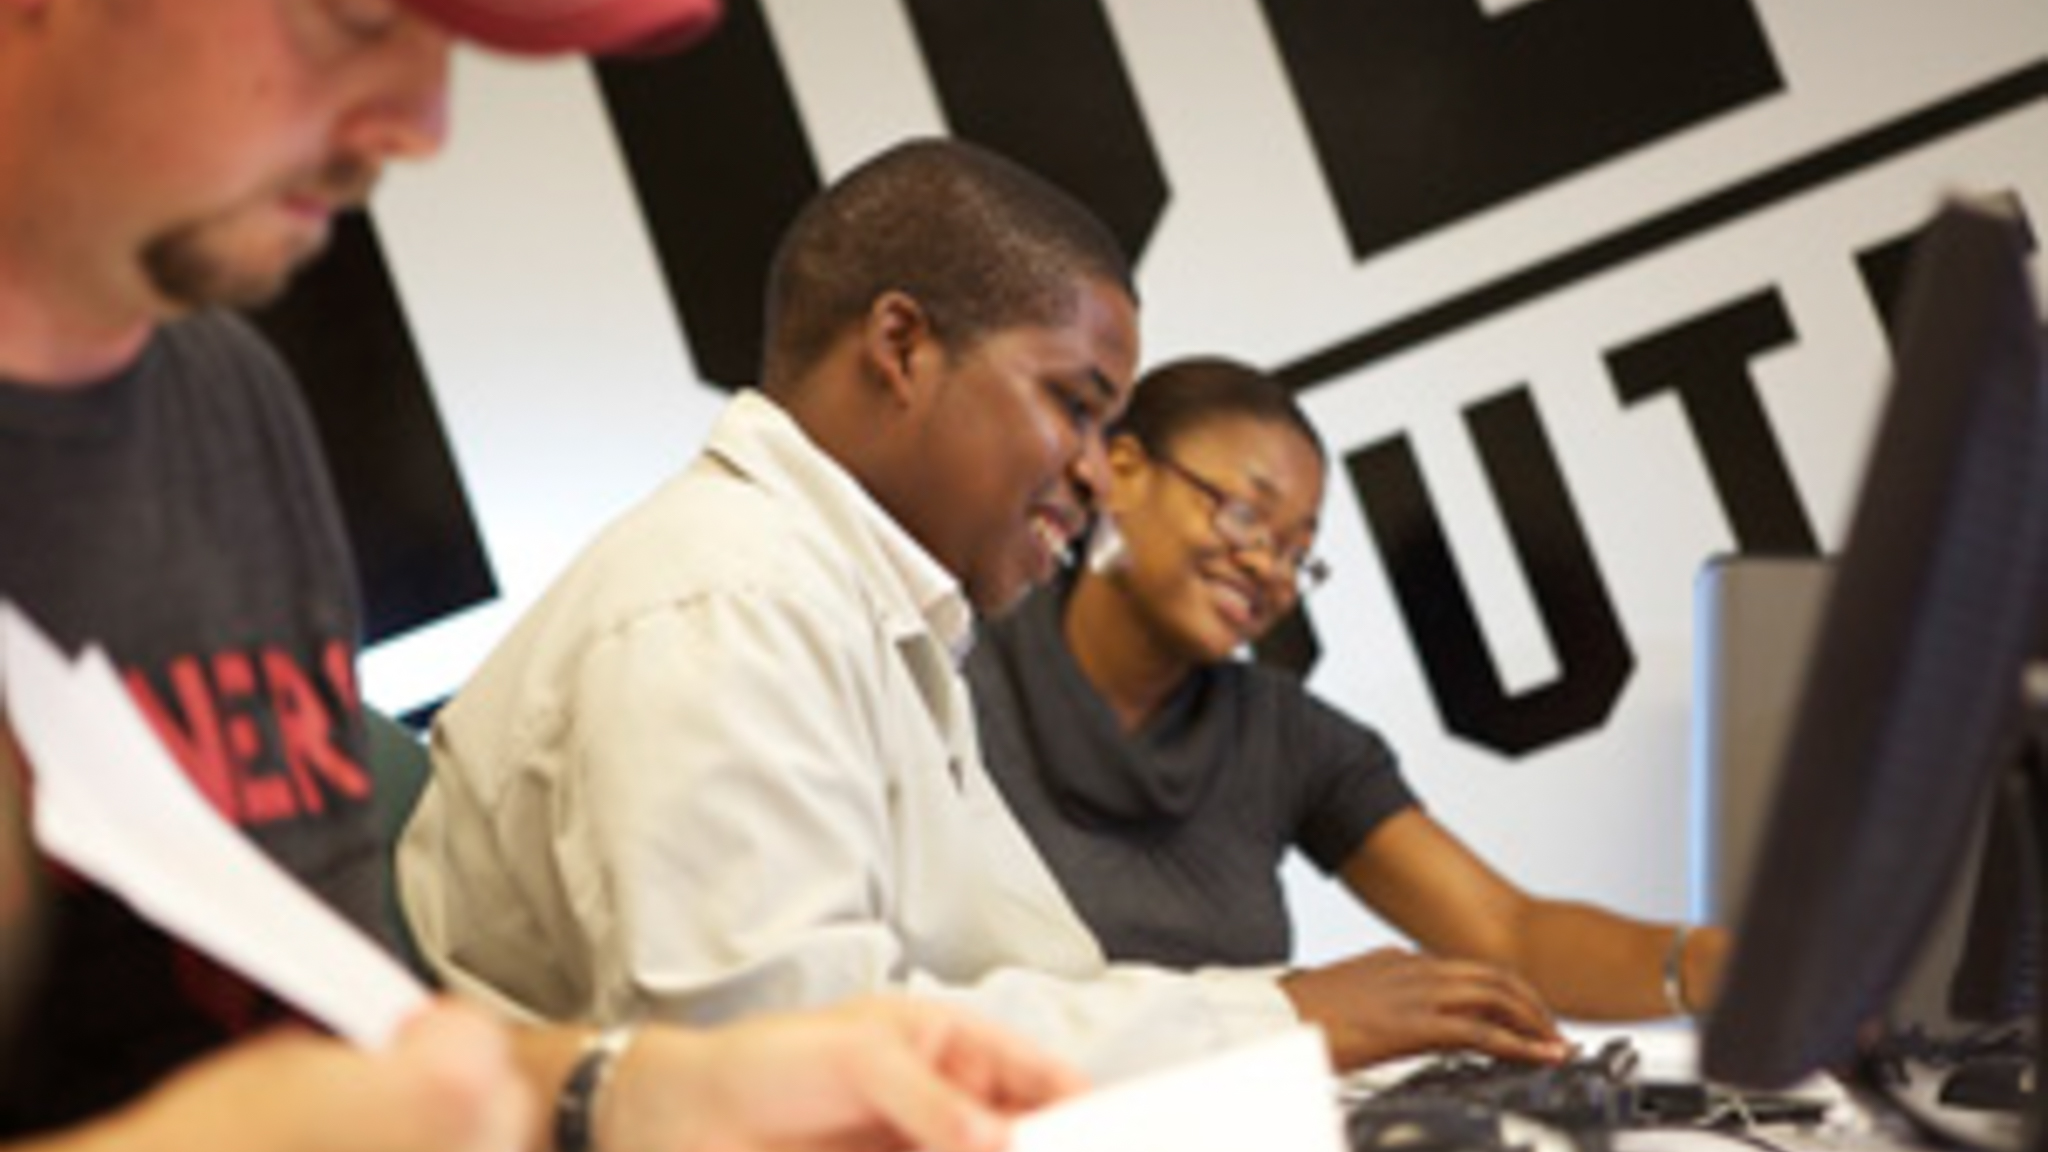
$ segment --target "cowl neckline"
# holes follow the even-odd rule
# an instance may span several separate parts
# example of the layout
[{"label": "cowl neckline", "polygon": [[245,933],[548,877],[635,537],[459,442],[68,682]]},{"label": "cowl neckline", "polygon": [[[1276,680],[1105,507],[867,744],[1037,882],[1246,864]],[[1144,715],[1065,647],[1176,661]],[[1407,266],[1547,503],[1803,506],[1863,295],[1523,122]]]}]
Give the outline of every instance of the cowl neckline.
[{"label": "cowl neckline", "polygon": [[1036,745],[1034,758],[1047,792],[1070,817],[1094,823],[1156,828],[1177,823],[1199,810],[1220,776],[1240,723],[1241,703],[1233,693],[1217,691],[1218,668],[1197,667],[1137,731],[1126,735],[1110,705],[1087,679],[1064,638],[1063,616],[1076,579],[1071,573],[1018,606],[1019,617],[1002,628],[999,652],[1025,717],[1028,736]]}]

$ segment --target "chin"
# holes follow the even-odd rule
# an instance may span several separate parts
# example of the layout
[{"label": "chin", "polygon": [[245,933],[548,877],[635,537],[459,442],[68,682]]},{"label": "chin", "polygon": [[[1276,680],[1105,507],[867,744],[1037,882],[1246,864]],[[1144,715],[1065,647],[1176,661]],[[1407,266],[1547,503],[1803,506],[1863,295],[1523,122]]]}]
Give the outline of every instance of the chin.
[{"label": "chin", "polygon": [[1005,614],[1017,606],[1033,589],[1034,585],[1030,580],[1021,578],[976,579],[963,580],[963,591],[977,612],[984,617],[996,617]]},{"label": "chin", "polygon": [[213,307],[256,308],[270,304],[280,297],[291,280],[293,268],[230,268],[201,264],[160,264],[151,266],[152,281],[159,297],[171,311],[182,313]]},{"label": "chin", "polygon": [[160,297],[182,311],[218,306],[252,308],[270,304],[283,294],[299,270],[320,255],[328,243],[325,227],[258,237],[217,228],[194,227],[165,233],[143,250],[144,267]]},{"label": "chin", "polygon": [[1178,644],[1185,658],[1199,664],[1215,664],[1231,658],[1241,644],[1237,631],[1221,620],[1209,618],[1175,628]]}]

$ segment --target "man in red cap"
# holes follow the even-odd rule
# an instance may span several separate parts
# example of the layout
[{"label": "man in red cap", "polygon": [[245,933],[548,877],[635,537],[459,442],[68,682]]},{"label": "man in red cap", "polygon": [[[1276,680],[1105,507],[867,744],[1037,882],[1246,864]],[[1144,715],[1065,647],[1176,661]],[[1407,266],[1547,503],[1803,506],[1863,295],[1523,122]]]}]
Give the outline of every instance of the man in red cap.
[{"label": "man in red cap", "polygon": [[[252,329],[226,309],[270,300],[326,243],[334,216],[362,204],[387,161],[432,155],[444,141],[450,39],[464,36],[507,52],[650,51],[685,44],[716,22],[714,0],[0,0],[0,591],[69,648],[100,644],[180,764],[225,817],[342,913],[375,930],[384,886],[353,666],[359,617],[345,538],[293,380]],[[41,888],[43,963],[0,1055],[0,1138],[38,1149],[132,1148],[369,1151],[552,1148],[567,1152],[892,1148],[979,1152],[1002,1144],[1005,1116],[1071,1090],[1072,1075],[987,1026],[930,1005],[883,999],[716,1032],[506,1028],[471,1009],[444,1003],[420,1014],[387,1052],[363,1053],[289,1024],[262,992],[195,955],[92,886],[56,871]],[[12,844],[0,845],[0,953],[25,937],[23,881]],[[0,728],[0,786],[34,778]]]}]

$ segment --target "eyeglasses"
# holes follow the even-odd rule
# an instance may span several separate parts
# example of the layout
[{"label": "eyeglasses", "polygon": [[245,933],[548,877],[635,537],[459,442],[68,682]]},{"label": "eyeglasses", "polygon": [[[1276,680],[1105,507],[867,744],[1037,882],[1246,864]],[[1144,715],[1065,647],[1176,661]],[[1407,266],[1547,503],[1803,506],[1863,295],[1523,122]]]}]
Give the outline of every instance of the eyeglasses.
[{"label": "eyeglasses", "polygon": [[1299,595],[1306,596],[1327,581],[1331,571],[1327,561],[1312,554],[1306,544],[1284,546],[1258,507],[1248,500],[1235,495],[1164,453],[1148,451],[1147,455],[1209,500],[1213,507],[1211,524],[1216,534],[1233,552],[1262,551],[1290,575]]}]

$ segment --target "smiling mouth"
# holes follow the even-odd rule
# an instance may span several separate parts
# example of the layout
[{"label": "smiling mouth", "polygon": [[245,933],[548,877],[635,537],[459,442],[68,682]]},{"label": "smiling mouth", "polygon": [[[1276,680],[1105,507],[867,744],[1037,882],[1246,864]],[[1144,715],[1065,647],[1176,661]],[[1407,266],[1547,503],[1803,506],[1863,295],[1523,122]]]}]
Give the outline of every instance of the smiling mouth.
[{"label": "smiling mouth", "polygon": [[1064,567],[1072,560],[1073,535],[1065,529],[1054,514],[1042,511],[1032,517],[1031,528],[1034,536],[1046,555],[1058,565]]},{"label": "smiling mouth", "polygon": [[1256,629],[1265,612],[1264,598],[1233,581],[1212,578],[1209,583],[1227,621],[1238,631],[1247,635]]}]

